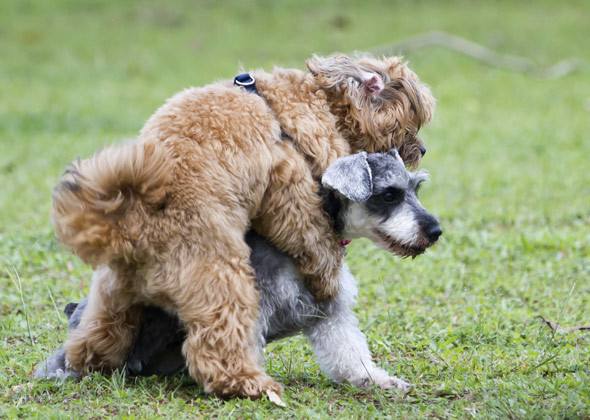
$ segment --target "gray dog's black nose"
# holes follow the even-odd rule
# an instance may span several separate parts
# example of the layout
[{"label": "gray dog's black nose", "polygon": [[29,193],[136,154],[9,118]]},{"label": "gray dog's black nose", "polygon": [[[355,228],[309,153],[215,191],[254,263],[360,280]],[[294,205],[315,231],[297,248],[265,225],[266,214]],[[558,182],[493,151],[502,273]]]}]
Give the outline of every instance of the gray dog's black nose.
[{"label": "gray dog's black nose", "polygon": [[428,228],[428,229],[426,233],[428,238],[431,242],[436,242],[442,234],[442,230],[438,224],[435,224]]},{"label": "gray dog's black nose", "polygon": [[421,155],[424,156],[426,154],[427,150],[424,146],[420,145],[419,148]]}]

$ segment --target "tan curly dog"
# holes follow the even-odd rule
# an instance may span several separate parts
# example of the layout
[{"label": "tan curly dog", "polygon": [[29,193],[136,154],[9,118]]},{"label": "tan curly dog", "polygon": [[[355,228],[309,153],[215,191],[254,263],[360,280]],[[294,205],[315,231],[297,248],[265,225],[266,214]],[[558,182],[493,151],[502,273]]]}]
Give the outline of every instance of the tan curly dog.
[{"label": "tan curly dog", "polygon": [[251,227],[293,258],[318,299],[328,299],[337,292],[342,249],[317,196],[317,180],[333,159],[361,150],[375,152],[397,147],[404,161],[411,166],[417,164],[425,149],[416,134],[422,125],[430,120],[435,102],[429,91],[401,59],[337,56],[310,58],[307,71],[288,69],[252,72],[257,81],[258,95],[224,82],[188,89],[172,97],[148,120],[136,141],[101,151],[91,158],[73,163],[53,193],[53,216],[58,238],[95,269],[88,305],[79,327],[72,332],[66,343],[67,363],[78,371],[119,368],[132,342],[139,315],[138,304],[153,303],[179,315],[188,332],[183,348],[190,374],[209,391],[224,396],[238,395],[256,397],[269,390],[280,393],[281,387],[264,372],[253,349],[254,326],[257,318],[258,297],[244,234]]}]

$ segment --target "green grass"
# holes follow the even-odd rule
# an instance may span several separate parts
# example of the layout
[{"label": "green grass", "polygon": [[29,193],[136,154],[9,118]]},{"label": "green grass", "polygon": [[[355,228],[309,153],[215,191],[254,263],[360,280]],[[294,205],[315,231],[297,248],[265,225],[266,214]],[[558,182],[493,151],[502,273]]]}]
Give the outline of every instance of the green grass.
[{"label": "green grass", "polygon": [[[0,10],[0,417],[86,417],[117,416],[182,418],[196,416],[277,417],[455,417],[570,418],[590,416],[590,336],[586,333],[554,334],[536,318],[542,316],[566,326],[590,324],[590,30],[590,5],[586,2],[390,2],[236,1],[222,6],[216,2],[46,1],[2,0]],[[186,377],[135,379],[94,375],[77,382],[61,384],[31,381],[31,369],[65,338],[65,320],[60,312],[65,303],[81,298],[88,290],[90,270],[56,244],[49,221],[50,191],[67,163],[78,156],[86,156],[106,144],[135,134],[152,111],[178,89],[232,76],[243,67],[298,66],[313,52],[364,50],[433,29],[449,31],[506,53],[528,56],[544,66],[573,55],[585,61],[580,71],[558,80],[545,80],[488,67],[444,49],[425,49],[408,55],[413,67],[432,88],[440,104],[433,124],[423,131],[429,150],[423,164],[433,176],[421,195],[426,206],[441,217],[445,233],[440,243],[425,255],[412,261],[400,261],[361,240],[350,247],[348,262],[359,279],[361,292],[356,310],[378,364],[416,385],[411,395],[333,385],[319,371],[308,345],[299,337],[269,346],[267,370],[285,385],[286,410],[271,405],[268,401],[222,400],[206,396]]]}]

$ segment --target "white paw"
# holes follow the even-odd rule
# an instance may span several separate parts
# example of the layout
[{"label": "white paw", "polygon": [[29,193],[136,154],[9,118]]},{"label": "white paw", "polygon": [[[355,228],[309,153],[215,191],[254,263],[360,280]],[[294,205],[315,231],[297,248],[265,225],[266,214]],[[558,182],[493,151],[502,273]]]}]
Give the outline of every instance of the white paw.
[{"label": "white paw", "polygon": [[77,373],[67,367],[67,363],[63,349],[59,349],[46,360],[38,365],[34,373],[34,377],[38,379],[55,379],[64,380],[68,378],[76,378],[80,376]]},{"label": "white paw", "polygon": [[406,393],[411,389],[411,384],[401,379],[394,376],[390,376],[386,379],[381,381],[375,381],[376,385],[383,389],[389,389],[396,388]]},{"label": "white paw", "polygon": [[76,379],[80,377],[79,373],[72,370],[59,368],[54,368],[52,371],[45,366],[41,366],[35,371],[34,376],[37,379],[64,380],[71,378]]},{"label": "white paw", "polygon": [[394,376],[390,376],[387,372],[381,369],[376,368],[366,377],[359,381],[354,381],[353,385],[354,384],[358,386],[365,387],[373,385],[377,385],[382,389],[391,389],[396,388],[406,393],[409,391],[412,386],[407,382],[401,379]]}]

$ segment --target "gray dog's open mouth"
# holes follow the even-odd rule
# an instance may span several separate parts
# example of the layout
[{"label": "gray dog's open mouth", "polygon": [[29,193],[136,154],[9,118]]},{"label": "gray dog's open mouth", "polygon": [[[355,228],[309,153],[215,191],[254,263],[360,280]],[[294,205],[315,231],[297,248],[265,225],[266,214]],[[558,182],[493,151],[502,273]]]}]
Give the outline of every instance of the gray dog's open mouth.
[{"label": "gray dog's open mouth", "polygon": [[374,230],[379,239],[380,244],[386,249],[391,252],[403,258],[409,257],[413,258],[425,252],[427,246],[423,246],[415,245],[411,246],[402,244],[397,241],[386,234],[377,230]]}]

